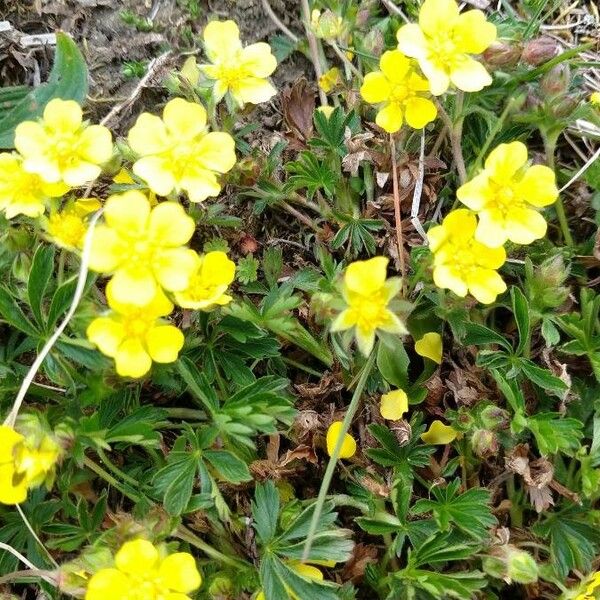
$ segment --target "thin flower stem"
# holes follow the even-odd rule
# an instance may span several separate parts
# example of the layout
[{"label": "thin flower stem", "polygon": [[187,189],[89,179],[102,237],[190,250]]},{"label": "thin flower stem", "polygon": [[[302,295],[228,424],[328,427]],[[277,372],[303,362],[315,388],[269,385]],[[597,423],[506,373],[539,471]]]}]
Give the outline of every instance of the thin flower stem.
[{"label": "thin flower stem", "polygon": [[27,570],[16,571],[0,577],[0,586],[8,583],[15,582],[21,579],[32,577],[40,578],[55,587],[59,587],[57,581],[52,572],[50,571],[35,569],[29,569]]},{"label": "thin flower stem", "polygon": [[139,482],[125,473],[110,460],[107,455],[102,448],[98,448],[97,451],[98,455],[109,470],[119,477],[124,481],[138,488],[141,487]]},{"label": "thin flower stem", "polygon": [[309,556],[322,512],[323,508],[340,454],[345,436],[347,433],[358,408],[366,383],[375,362],[376,353],[373,349],[362,369],[359,379],[347,411],[343,421],[341,430],[334,449],[327,466],[315,505],[315,509],[305,543],[302,560],[307,560]]},{"label": "thin flower stem", "polygon": [[399,192],[399,186],[395,140],[393,134],[390,134],[390,152],[392,165],[393,187],[393,192],[395,219],[396,241],[397,241],[399,262],[403,289],[406,283],[406,268],[404,254],[404,244],[401,220],[401,202]]},{"label": "thin flower stem", "polygon": [[[451,146],[461,185],[467,181],[467,174],[463,155],[461,142],[462,134],[462,124],[463,120],[460,116],[455,124],[439,101],[440,100],[435,99],[439,115],[450,133],[450,138]],[[460,95],[461,99],[464,96]],[[460,111],[457,110],[458,115]]]},{"label": "thin flower stem", "polygon": [[125,496],[134,502],[138,503],[140,501],[140,497],[133,491],[129,487],[122,484],[108,472],[87,456],[84,459],[84,465],[119,491]]},{"label": "thin flower stem", "polygon": [[279,19],[267,0],[262,0],[262,5],[264,10],[267,15],[280,30],[289,38],[295,43],[298,43],[299,39],[283,22]]},{"label": "thin flower stem", "polygon": [[284,201],[280,201],[279,205],[290,214],[297,218],[301,222],[314,231],[319,233],[319,227],[307,216],[293,207],[288,203]]},{"label": "thin flower stem", "polygon": [[[317,79],[317,81],[322,77],[323,73],[320,60],[317,40],[311,28],[311,16],[309,2],[308,0],[301,0],[302,15],[311,56]],[[322,106],[328,106],[328,101],[325,92],[319,87],[318,89],[320,100]]]},{"label": "thin flower stem", "polygon": [[26,527],[39,546],[42,548],[49,559],[51,564],[58,569],[59,566],[53,557],[50,552],[43,543],[33,528],[31,524],[18,503],[16,506],[17,511]]},{"label": "thin flower stem", "polygon": [[351,72],[362,82],[363,77],[362,73],[361,73],[341,50],[338,46],[334,40],[329,42],[331,47],[340,59],[347,69]]}]

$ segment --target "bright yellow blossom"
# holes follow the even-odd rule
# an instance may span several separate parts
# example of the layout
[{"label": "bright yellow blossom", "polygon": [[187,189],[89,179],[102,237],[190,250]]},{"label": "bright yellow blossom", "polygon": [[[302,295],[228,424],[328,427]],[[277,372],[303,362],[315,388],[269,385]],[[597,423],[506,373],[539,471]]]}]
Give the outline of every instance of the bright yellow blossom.
[{"label": "bright yellow blossom", "polygon": [[45,212],[46,205],[50,198],[54,198],[62,196],[69,190],[68,186],[62,183],[47,183],[38,175],[25,170],[22,157],[15,153],[0,153],[0,211],[4,211],[6,218],[11,219],[20,214],[33,218],[38,217]]},{"label": "bright yellow blossom", "polygon": [[397,316],[388,307],[390,301],[399,293],[401,286],[401,280],[397,278],[386,279],[388,259],[384,257],[377,257],[364,261],[355,261],[348,266],[345,272],[342,288],[342,294],[347,307],[339,314],[331,326],[331,330],[335,332],[355,328],[355,335],[359,349],[366,356],[370,353],[373,347],[377,330],[399,334],[407,334],[407,329]]},{"label": "bright yellow blossom", "polygon": [[46,229],[53,242],[62,247],[69,249],[78,249],[82,248],[87,230],[86,217],[101,207],[101,203],[95,199],[86,199],[72,202],[60,211],[50,215],[47,222]]},{"label": "bright yellow blossom", "polygon": [[401,389],[396,389],[382,395],[380,403],[380,413],[383,418],[389,420],[399,420],[408,410],[408,397],[405,391]]},{"label": "bright yellow blossom", "polygon": [[18,504],[26,500],[28,489],[45,483],[49,488],[54,478],[54,468],[61,455],[61,451],[55,440],[47,433],[25,436],[6,425],[0,425],[0,503],[9,505]]},{"label": "bright yellow blossom", "polygon": [[422,338],[416,341],[415,346],[415,350],[417,354],[423,357],[427,358],[441,365],[443,348],[442,343],[442,339],[439,333],[435,332],[430,332],[425,334]]},{"label": "bright yellow blossom", "polygon": [[422,441],[428,444],[437,445],[437,444],[442,445],[448,444],[455,440],[458,434],[458,432],[453,428],[444,424],[438,420],[434,420],[431,424],[427,432],[420,435]]},{"label": "bright yellow blossom", "polygon": [[360,90],[361,96],[369,103],[383,105],[376,116],[376,123],[387,132],[393,133],[399,130],[405,119],[409,126],[419,130],[437,117],[437,108],[430,99],[423,97],[423,93],[429,91],[429,83],[414,71],[411,61],[398,50],[384,52],[380,60],[380,71],[371,72],[366,75]]},{"label": "bright yellow blossom", "polygon": [[492,78],[481,63],[470,56],[472,54],[481,54],[496,40],[496,27],[487,21],[483,12],[479,10],[468,10],[460,15],[458,5],[455,0],[424,0],[419,15],[419,24],[408,24],[401,27],[397,33],[398,47],[403,53],[418,60],[422,71],[429,81],[432,94],[439,96],[447,90],[451,83],[460,89],[469,92],[479,91],[492,83]]},{"label": "bright yellow blossom", "polygon": [[189,594],[200,587],[202,579],[192,555],[184,552],[166,555],[147,540],[139,539],[125,543],[117,553],[114,560],[114,567],[101,569],[90,578],[84,600],[189,600]]},{"label": "bright yellow blossom", "polygon": [[208,310],[216,306],[228,304],[232,299],[226,292],[230,284],[235,280],[235,263],[229,259],[223,251],[213,251],[197,258],[197,266],[190,280],[189,286],[183,291],[174,293],[177,304],[184,308],[199,310]]},{"label": "bright yellow blossom", "polygon": [[529,244],[545,235],[547,227],[545,219],[536,209],[552,204],[558,197],[554,171],[545,165],[527,166],[527,148],[523,143],[516,141],[508,144],[501,144],[490,153],[486,161],[484,170],[457,190],[457,197],[464,204],[477,213],[479,221],[475,235],[476,240],[490,247],[500,247],[508,240],[520,244]]},{"label": "bright yellow blossom", "polygon": [[195,252],[183,246],[190,240],[195,228],[194,221],[185,212],[181,205],[174,202],[163,202],[152,208],[146,196],[139,191],[133,190],[120,194],[110,196],[106,203],[104,212],[105,224],[97,226],[94,232],[89,268],[98,272],[114,274],[112,281],[112,292],[116,301],[123,304],[146,305],[155,297],[158,287],[171,292],[186,290],[197,263],[197,257]]},{"label": "bright yellow blossom", "polygon": [[205,52],[211,64],[200,65],[200,70],[210,79],[215,81],[213,92],[216,102],[220,100],[229,92],[238,104],[242,106],[246,103],[258,104],[267,101],[278,92],[267,78],[274,72],[277,66],[277,61],[268,44],[263,42],[255,43],[244,48],[240,40],[239,28],[233,20],[221,21],[211,21],[205,28],[203,34]]},{"label": "bright yellow blossom", "polygon": [[[327,451],[330,457],[332,456],[339,438],[341,434],[343,425],[342,421],[334,421],[329,427],[327,431],[326,438]],[[356,453],[357,447],[356,441],[354,439],[350,434],[346,433],[344,436],[339,456],[339,458],[351,458]]]},{"label": "bright yellow blossom", "polygon": [[29,172],[38,174],[46,183],[62,183],[71,187],[81,186],[94,180],[101,174],[101,165],[109,160],[112,154],[112,135],[106,127],[99,125],[89,125],[83,121],[82,110],[75,101],[69,100],[53,99],[45,107],[42,121],[25,121],[19,124],[15,131],[15,147],[24,158],[23,167]]},{"label": "bright yellow blossom", "polygon": [[319,87],[326,93],[330,93],[335,87],[341,83],[341,72],[337,67],[333,67],[323,74],[319,79]]},{"label": "bright yellow blossom", "polygon": [[497,295],[507,290],[506,285],[496,270],[505,263],[506,255],[504,248],[491,248],[475,240],[474,236],[477,225],[476,215],[465,209],[458,209],[449,213],[440,225],[431,228],[427,233],[431,251],[434,255],[433,268],[433,278],[436,286],[449,289],[459,296],[464,298],[469,291],[478,301],[487,304],[495,301]]},{"label": "bright yellow blossom", "polygon": [[87,337],[105,355],[115,359],[116,372],[121,376],[136,378],[141,377],[149,371],[153,361],[159,363],[170,363],[176,361],[184,342],[184,336],[178,328],[161,319],[172,312],[173,305],[158,287],[151,302],[142,307],[117,301],[114,296],[114,279],[107,284],[106,294],[111,313],[106,316],[100,317],[91,322],[87,329]]},{"label": "bright yellow blossom", "polygon": [[177,97],[167,103],[164,109],[162,118],[148,113],[141,113],[128,135],[128,140],[131,147],[140,157],[133,165],[133,172],[146,182],[152,191],[161,196],[166,196],[174,192],[185,191],[192,202],[200,202],[211,196],[219,195],[221,188],[217,175],[227,173],[235,164],[235,143],[230,134],[223,132],[207,132],[207,114],[203,106]]},{"label": "bright yellow blossom", "polygon": [[600,109],[600,91],[596,91],[596,92],[591,93],[589,100],[592,105],[593,106],[599,109]]}]

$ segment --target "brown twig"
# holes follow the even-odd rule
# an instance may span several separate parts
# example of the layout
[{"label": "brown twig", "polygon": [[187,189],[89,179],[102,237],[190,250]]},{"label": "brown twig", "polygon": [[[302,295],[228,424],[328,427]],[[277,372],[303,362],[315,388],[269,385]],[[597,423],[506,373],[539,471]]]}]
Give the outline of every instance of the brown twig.
[{"label": "brown twig", "polygon": [[299,39],[278,17],[270,5],[268,0],[262,0],[262,5],[264,10],[267,15],[280,30],[289,38],[295,43],[298,43]]},{"label": "brown twig", "polygon": [[450,133],[450,138],[451,146],[459,177],[460,183],[463,184],[467,181],[467,174],[461,144],[463,119],[459,117],[456,123],[453,122],[441,103],[436,98],[435,100],[440,117]]},{"label": "brown twig", "polygon": [[399,192],[399,186],[395,140],[393,134],[390,134],[390,150],[392,165],[393,193],[395,218],[396,236],[402,281],[403,289],[405,285],[406,273],[406,268],[404,256],[404,244],[401,220],[401,202]]},{"label": "brown twig", "polygon": [[[317,40],[311,28],[311,18],[308,0],[301,0],[303,19],[305,29],[311,56],[317,79],[318,82],[323,74],[320,61]],[[327,97],[324,91],[318,86],[318,91],[322,107],[328,105]]]},{"label": "brown twig", "polygon": [[288,203],[284,201],[280,201],[279,204],[282,208],[290,214],[295,217],[301,222],[311,229],[316,232],[320,231],[318,226],[307,216],[303,213],[299,211]]}]

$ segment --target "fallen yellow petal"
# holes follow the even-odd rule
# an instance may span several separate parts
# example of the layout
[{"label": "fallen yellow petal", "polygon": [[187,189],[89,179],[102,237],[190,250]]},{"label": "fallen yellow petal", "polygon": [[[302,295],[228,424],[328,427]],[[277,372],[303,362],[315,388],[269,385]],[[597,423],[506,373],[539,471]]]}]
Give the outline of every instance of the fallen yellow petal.
[{"label": "fallen yellow petal", "polygon": [[434,420],[431,424],[428,431],[424,433],[420,436],[422,441],[428,444],[436,444],[443,445],[448,444],[456,439],[458,432],[453,428],[444,424],[438,420]]},{"label": "fallen yellow petal", "polygon": [[406,393],[401,389],[397,389],[381,396],[380,411],[381,415],[384,419],[391,420],[399,420],[408,410],[408,398]]},{"label": "fallen yellow petal", "polygon": [[442,339],[439,333],[433,332],[427,333],[415,343],[415,351],[421,356],[430,359],[438,364],[441,364],[442,358]]},{"label": "fallen yellow petal", "polygon": [[[333,455],[336,445],[341,433],[343,423],[340,421],[334,421],[328,429],[326,437],[327,449],[329,456]],[[339,456],[339,458],[351,458],[356,452],[357,447],[356,442],[350,434],[346,433],[344,436]]]}]

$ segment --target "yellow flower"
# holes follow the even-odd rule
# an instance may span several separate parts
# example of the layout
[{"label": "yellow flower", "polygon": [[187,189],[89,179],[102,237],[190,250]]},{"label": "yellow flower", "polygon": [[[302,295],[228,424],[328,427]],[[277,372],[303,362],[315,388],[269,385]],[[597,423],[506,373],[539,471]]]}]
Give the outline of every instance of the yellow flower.
[{"label": "yellow flower", "polygon": [[408,410],[408,395],[401,389],[397,389],[382,395],[380,405],[380,413],[383,418],[389,420],[399,420]]},{"label": "yellow flower", "polygon": [[223,251],[213,251],[197,258],[197,265],[187,288],[183,291],[175,293],[176,302],[183,308],[199,310],[208,310],[218,305],[228,304],[233,298],[225,293],[235,277],[235,263],[229,259]]},{"label": "yellow flower", "polygon": [[50,486],[54,477],[54,468],[61,454],[59,446],[51,436],[45,433],[25,437],[7,425],[0,425],[0,503],[13,505],[25,501],[28,489],[45,483]]},{"label": "yellow flower", "polygon": [[[330,457],[332,456],[341,433],[343,424],[341,421],[334,421],[329,427],[327,431],[326,438],[327,451]],[[356,442],[350,434],[346,433],[344,436],[339,456],[339,458],[350,458],[356,453],[357,447]]]},{"label": "yellow flower", "polygon": [[141,113],[128,135],[128,140],[132,150],[141,157],[133,165],[133,172],[147,182],[151,190],[161,196],[166,196],[173,192],[185,191],[192,202],[200,202],[211,196],[219,195],[221,188],[217,175],[228,172],[235,164],[235,142],[229,134],[224,132],[208,132],[206,127],[207,119],[206,110],[199,104],[187,101],[181,98],[175,98],[167,103],[163,111],[163,118],[147,113]]},{"label": "yellow flower", "polygon": [[429,81],[432,94],[439,96],[446,91],[451,83],[460,89],[469,92],[479,91],[493,82],[485,67],[469,55],[482,53],[496,40],[496,27],[487,21],[483,12],[479,10],[469,10],[460,15],[458,4],[453,0],[424,0],[419,15],[419,24],[406,24],[397,31],[398,47],[403,53],[417,59],[422,71]]},{"label": "yellow flower", "polygon": [[48,183],[62,183],[71,187],[80,186],[95,180],[101,173],[101,165],[109,160],[112,154],[112,135],[106,127],[99,125],[89,125],[83,121],[82,110],[75,101],[69,100],[53,99],[46,105],[41,122],[25,121],[19,124],[15,131],[15,147],[24,158],[23,166],[27,171],[37,174]]},{"label": "yellow flower", "polygon": [[486,160],[484,171],[457,189],[457,197],[464,204],[477,213],[479,221],[475,235],[476,240],[490,247],[501,247],[507,240],[520,244],[529,244],[545,235],[547,227],[545,219],[536,209],[552,204],[558,197],[554,171],[545,165],[527,166],[527,147],[522,143],[517,141],[507,144],[501,144],[492,151]]},{"label": "yellow flower", "polygon": [[178,328],[160,319],[173,311],[173,305],[159,288],[150,303],[142,307],[119,302],[114,296],[114,280],[110,280],[106,288],[106,294],[109,305],[113,312],[106,316],[100,317],[91,322],[87,329],[87,337],[104,354],[115,359],[116,371],[120,376],[136,378],[141,377],[149,371],[153,361],[159,363],[170,363],[176,361],[184,342],[184,336]]},{"label": "yellow flower", "polygon": [[0,153],[0,211],[4,211],[7,219],[11,219],[20,214],[33,218],[38,217],[45,212],[46,204],[50,198],[60,197],[68,191],[69,187],[62,183],[47,183],[38,175],[25,170],[22,157],[15,153]]},{"label": "yellow flower", "polygon": [[345,272],[342,288],[342,294],[347,306],[337,317],[331,327],[334,332],[355,328],[355,335],[359,349],[366,356],[370,353],[373,347],[377,330],[399,334],[407,334],[407,329],[397,316],[388,307],[389,302],[399,293],[401,286],[401,280],[397,278],[386,279],[388,259],[384,257],[377,257],[364,261],[357,261],[350,264]]},{"label": "yellow flower", "polygon": [[101,207],[101,203],[97,200],[93,199],[87,199],[85,200],[78,200],[70,204],[61,211],[53,214],[48,218],[46,229],[51,237],[53,242],[62,247],[69,249],[78,249],[82,248],[87,230],[86,217]]},{"label": "yellow flower", "polygon": [[440,365],[442,361],[442,351],[443,353],[442,339],[439,333],[433,332],[427,333],[415,343],[415,352],[421,356],[428,358]]},{"label": "yellow flower", "polygon": [[428,444],[439,444],[443,445],[448,444],[455,440],[458,434],[456,430],[449,426],[445,425],[440,420],[434,420],[431,424],[427,432],[420,435],[422,441]]},{"label": "yellow flower", "polygon": [[189,600],[189,594],[200,587],[202,579],[192,555],[184,552],[176,553],[165,556],[149,541],[138,539],[124,544],[116,554],[114,567],[102,569],[92,576],[86,590],[85,600],[127,600],[131,598],[139,598],[145,600]]},{"label": "yellow flower", "polygon": [[326,93],[330,93],[335,87],[341,83],[341,75],[340,71],[336,66],[330,69],[319,78],[319,87]]},{"label": "yellow flower", "polygon": [[589,100],[593,107],[600,108],[600,92],[596,91],[591,94]]},{"label": "yellow flower", "polygon": [[469,291],[480,302],[487,304],[495,301],[497,295],[506,291],[506,285],[496,270],[505,262],[506,254],[503,248],[490,248],[475,240],[474,235],[477,225],[476,216],[466,209],[457,209],[447,215],[441,225],[433,227],[427,233],[431,251],[434,255],[433,268],[433,278],[436,286],[449,289],[459,296],[464,298]]},{"label": "yellow flower", "polygon": [[371,72],[366,75],[360,90],[361,95],[365,101],[374,104],[383,104],[377,115],[376,123],[387,132],[393,133],[399,130],[405,119],[408,125],[416,129],[420,129],[437,117],[437,109],[431,100],[422,96],[422,92],[428,92],[429,88],[428,82],[414,71],[411,61],[398,50],[384,52],[380,60],[380,71]]},{"label": "yellow flower", "polygon": [[267,78],[274,72],[277,66],[277,61],[268,44],[263,42],[255,43],[244,48],[240,40],[240,33],[237,24],[231,20],[221,21],[212,21],[205,27],[203,35],[205,52],[211,64],[200,65],[201,71],[210,79],[216,81],[212,92],[217,102],[229,92],[241,107],[246,103],[256,104],[267,101],[278,92]]},{"label": "yellow flower", "polygon": [[151,209],[148,199],[141,192],[133,190],[120,194],[110,196],[106,203],[104,215],[106,223],[95,228],[90,259],[90,268],[100,273],[113,273],[112,290],[115,300],[120,303],[144,306],[154,298],[158,287],[171,292],[182,291],[188,287],[190,278],[197,264],[196,252],[182,246],[190,240],[195,228],[195,223],[176,202],[163,202]]}]

